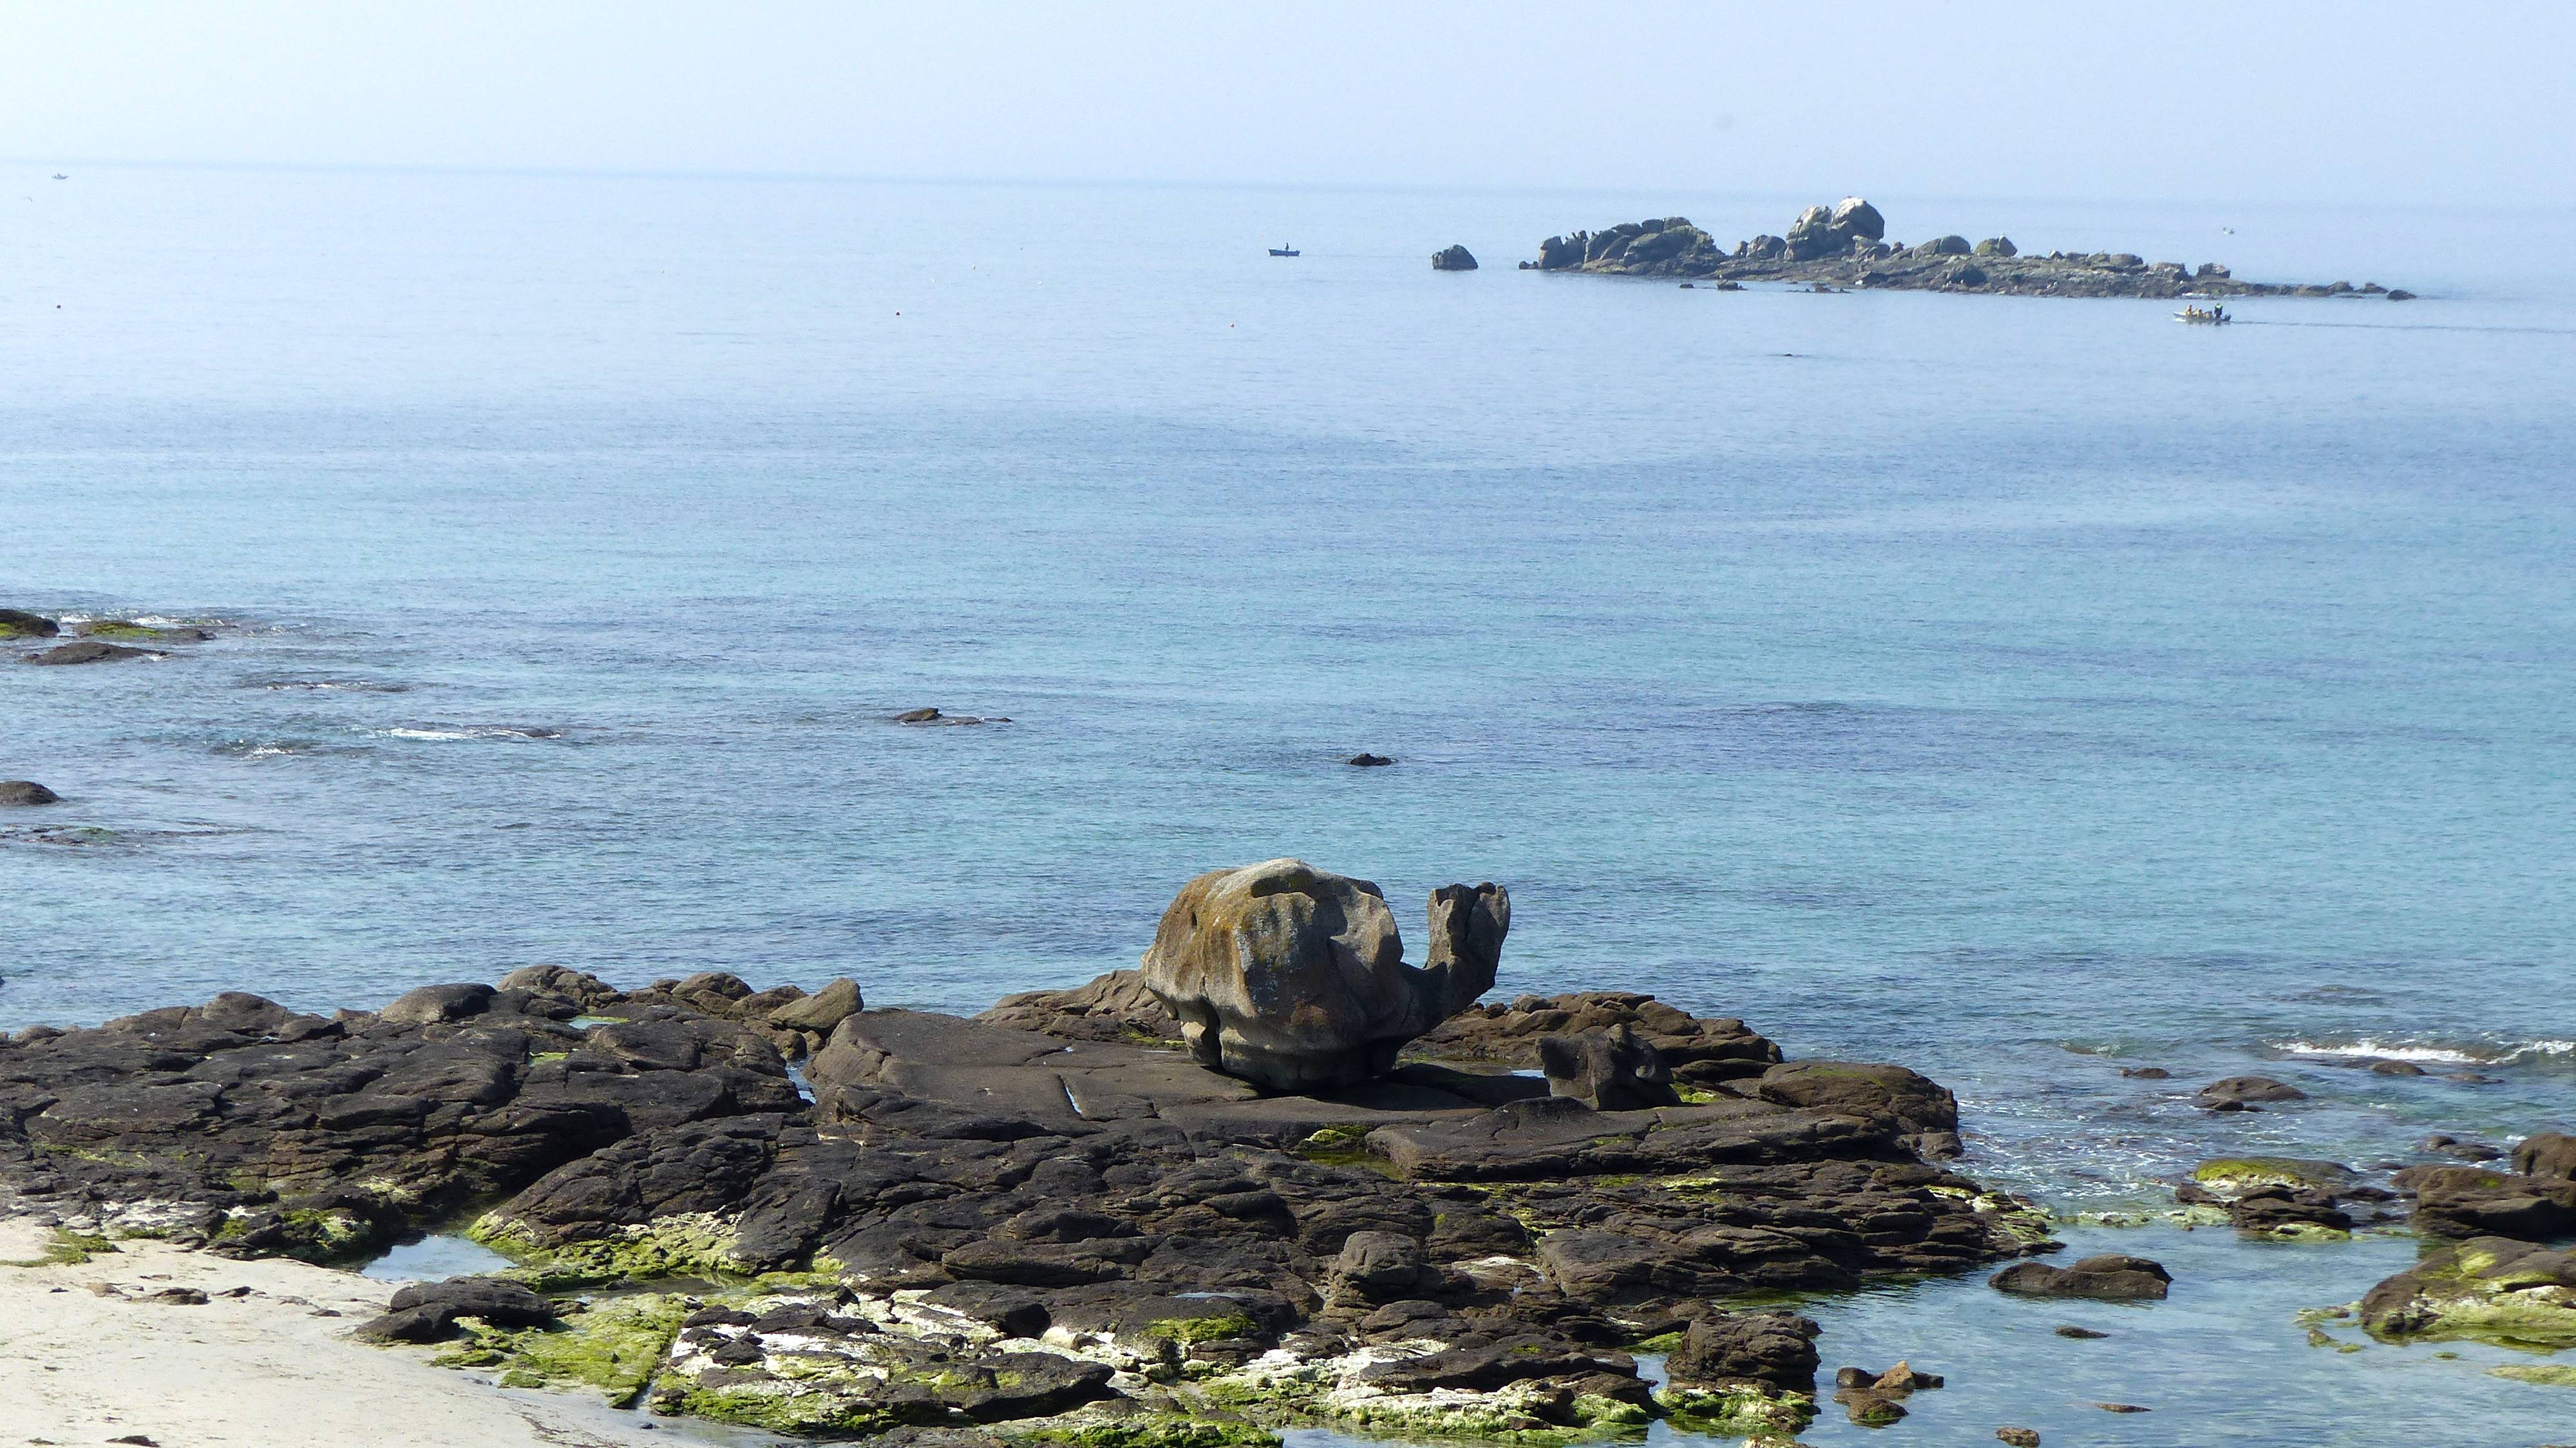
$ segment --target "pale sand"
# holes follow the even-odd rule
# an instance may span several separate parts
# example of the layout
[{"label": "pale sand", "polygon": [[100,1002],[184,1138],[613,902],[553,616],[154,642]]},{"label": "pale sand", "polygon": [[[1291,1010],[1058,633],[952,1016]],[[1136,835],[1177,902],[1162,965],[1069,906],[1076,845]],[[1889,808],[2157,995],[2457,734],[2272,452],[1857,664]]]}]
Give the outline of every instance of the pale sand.
[{"label": "pale sand", "polygon": [[[431,1366],[427,1349],[378,1347],[352,1340],[350,1330],[380,1311],[397,1285],[287,1260],[234,1261],[149,1242],[127,1242],[78,1266],[0,1267],[0,1448],[40,1441],[88,1446],[139,1433],[165,1448],[378,1448],[606,1448],[617,1444],[678,1448],[699,1434],[643,1427],[643,1417],[569,1395],[504,1391],[468,1373]],[[41,1257],[48,1234],[22,1221],[0,1221],[0,1262]],[[203,1306],[141,1301],[147,1292],[189,1286],[211,1294]],[[236,1286],[251,1289],[245,1298],[212,1297]],[[111,1284],[122,1292],[98,1296],[93,1284]]]}]

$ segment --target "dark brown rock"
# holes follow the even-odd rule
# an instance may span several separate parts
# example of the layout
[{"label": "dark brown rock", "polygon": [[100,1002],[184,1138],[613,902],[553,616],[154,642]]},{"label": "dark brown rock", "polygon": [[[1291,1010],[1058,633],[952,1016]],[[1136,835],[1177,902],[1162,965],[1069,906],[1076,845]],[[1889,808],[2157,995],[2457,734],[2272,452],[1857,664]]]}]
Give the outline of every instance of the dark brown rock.
[{"label": "dark brown rock", "polygon": [[2160,1264],[2145,1258],[2108,1254],[2082,1259],[2064,1268],[2036,1262],[2016,1263],[1993,1276],[1991,1286],[2014,1295],[2079,1297],[2112,1300],[2161,1299],[2167,1297],[2172,1277]]},{"label": "dark brown rock", "polygon": [[2255,1103],[2275,1103],[2306,1099],[2307,1093],[2287,1084],[2270,1078],[2250,1075],[2226,1078],[2203,1087],[2195,1095],[2195,1101],[2203,1107],[2216,1110],[2243,1109]]},{"label": "dark brown rock", "polygon": [[23,780],[0,780],[0,807],[31,807],[59,803],[59,797],[54,791],[39,783]]}]

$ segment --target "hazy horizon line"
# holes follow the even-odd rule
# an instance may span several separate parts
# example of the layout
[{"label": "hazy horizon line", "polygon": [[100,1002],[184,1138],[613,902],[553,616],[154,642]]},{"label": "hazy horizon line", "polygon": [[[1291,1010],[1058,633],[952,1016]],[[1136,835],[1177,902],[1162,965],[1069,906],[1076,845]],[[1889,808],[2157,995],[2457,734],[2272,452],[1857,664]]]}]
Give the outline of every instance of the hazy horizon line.
[{"label": "hazy horizon line", "polygon": [[[1641,196],[1669,192],[1748,200],[1835,200],[1853,194],[1762,189],[1725,190],[1691,186],[1474,184],[1423,182],[1335,182],[1134,176],[1065,176],[740,169],[600,167],[419,162],[316,161],[0,155],[0,165],[56,168],[79,166],[109,169],[364,174],[628,181],[734,181],[762,183],[1021,187],[1039,189],[1231,190],[1368,194]],[[2539,215],[2576,214],[2576,200],[2560,206],[2517,206],[2491,201],[2296,201],[2223,195],[2189,196],[2105,193],[1919,191],[1900,189],[1877,191],[1880,196],[1918,200],[2024,203],[2280,207],[2296,210],[2399,212],[2469,211]]]}]

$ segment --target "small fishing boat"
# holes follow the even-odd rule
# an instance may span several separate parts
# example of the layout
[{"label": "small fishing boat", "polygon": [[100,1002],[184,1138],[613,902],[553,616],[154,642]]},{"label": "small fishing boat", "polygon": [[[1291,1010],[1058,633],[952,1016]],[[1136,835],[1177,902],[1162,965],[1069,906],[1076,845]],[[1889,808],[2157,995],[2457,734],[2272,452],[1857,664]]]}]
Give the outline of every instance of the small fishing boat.
[{"label": "small fishing boat", "polygon": [[2183,311],[2173,314],[2176,321],[2188,324],[2223,325],[2232,321],[2222,303],[2205,309],[2195,305],[2187,305]]},{"label": "small fishing boat", "polygon": [[1292,258],[1300,256],[1300,251],[1292,246],[1270,248],[1268,254],[1273,257],[1287,257]]}]

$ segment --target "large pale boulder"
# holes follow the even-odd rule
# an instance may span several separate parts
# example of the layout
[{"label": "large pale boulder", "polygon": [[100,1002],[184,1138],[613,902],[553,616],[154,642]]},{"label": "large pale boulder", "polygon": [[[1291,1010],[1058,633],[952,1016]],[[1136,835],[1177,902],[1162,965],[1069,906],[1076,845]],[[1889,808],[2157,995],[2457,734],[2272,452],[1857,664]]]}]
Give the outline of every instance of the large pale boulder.
[{"label": "large pale boulder", "polygon": [[1846,245],[1856,238],[1877,241],[1885,237],[1885,225],[1880,212],[1862,197],[1845,197],[1833,207],[1829,215],[1829,227],[1834,239]]},{"label": "large pale boulder", "polygon": [[1184,887],[1163,915],[1153,945],[1142,957],[1142,981],[1181,1024],[1182,1037],[1202,1064],[1272,1090],[1297,1091],[1354,1083],[1389,1070],[1399,1047],[1470,1004],[1492,985],[1509,919],[1509,897],[1501,887],[1452,885],[1433,892],[1428,906],[1431,940],[1424,968],[1407,967],[1394,919],[1377,885],[1316,869],[1300,860],[1279,859],[1198,876]]}]

